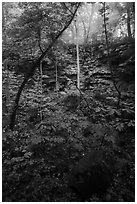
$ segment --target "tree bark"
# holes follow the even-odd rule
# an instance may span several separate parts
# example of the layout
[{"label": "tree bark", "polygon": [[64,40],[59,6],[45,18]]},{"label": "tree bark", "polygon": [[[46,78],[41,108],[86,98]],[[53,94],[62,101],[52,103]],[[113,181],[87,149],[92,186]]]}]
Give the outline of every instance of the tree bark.
[{"label": "tree bark", "polygon": [[15,125],[16,115],[17,111],[20,98],[22,92],[26,84],[30,78],[34,75],[36,68],[37,68],[44,57],[49,51],[57,40],[63,33],[68,27],[71,23],[74,18],[77,11],[80,5],[80,4],[79,2],[71,18],[61,31],[60,31],[56,37],[51,43],[48,47],[41,55],[32,65],[30,69],[30,70],[29,74],[28,72],[24,79],[20,87],[19,88],[18,92],[16,96],[15,102],[13,108],[10,119],[10,123],[9,125],[11,130],[13,130]]},{"label": "tree bark", "polygon": [[55,60],[55,64],[56,78],[56,88],[57,98],[58,96],[59,87],[58,76],[58,70],[57,57]]},{"label": "tree bark", "polygon": [[79,49],[78,36],[78,31],[77,26],[75,21],[75,25],[76,37],[76,46],[77,60],[77,86],[80,90],[80,70],[79,57]]},{"label": "tree bark", "polygon": [[10,119],[10,129],[13,130],[15,124],[16,114],[18,107],[19,100],[23,89],[25,85],[28,81],[30,77],[28,76],[26,76],[23,81],[20,87],[19,88],[18,92],[16,96],[16,98],[14,104],[14,105]]},{"label": "tree bark", "polygon": [[41,97],[40,110],[40,117],[42,122],[43,116],[43,110],[42,112],[43,104],[43,88],[42,79],[43,75],[42,64],[42,60],[40,63],[40,79],[41,93]]},{"label": "tree bark", "polygon": [[127,27],[128,37],[131,38],[132,38],[131,28],[130,21],[131,20],[130,17],[130,9],[131,8],[127,7]]}]

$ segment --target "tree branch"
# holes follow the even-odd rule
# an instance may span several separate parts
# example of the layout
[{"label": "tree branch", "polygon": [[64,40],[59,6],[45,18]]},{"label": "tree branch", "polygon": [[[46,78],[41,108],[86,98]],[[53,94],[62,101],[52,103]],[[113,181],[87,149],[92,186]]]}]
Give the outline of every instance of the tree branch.
[{"label": "tree branch", "polygon": [[73,12],[66,6],[65,2],[62,2],[63,5],[66,9],[67,10],[73,15]]},{"label": "tree branch", "polygon": [[40,40],[38,40],[38,45],[41,52],[43,55],[44,51],[42,49],[40,42]]}]

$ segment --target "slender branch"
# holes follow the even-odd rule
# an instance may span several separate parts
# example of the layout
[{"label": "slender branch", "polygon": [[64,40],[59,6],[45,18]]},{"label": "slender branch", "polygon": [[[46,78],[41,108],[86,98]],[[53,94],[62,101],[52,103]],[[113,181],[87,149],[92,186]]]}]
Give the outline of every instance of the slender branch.
[{"label": "slender branch", "polygon": [[42,54],[44,52],[41,46],[41,28],[42,27],[38,26],[37,35],[38,33],[38,45],[41,52]]},{"label": "slender branch", "polygon": [[62,2],[63,5],[66,9],[67,10],[73,15],[73,12],[66,6],[65,2]]},{"label": "slender branch", "polygon": [[78,5],[75,10],[75,11],[72,16],[68,23],[66,25],[58,34],[54,39],[55,40],[51,42],[51,43],[48,47],[37,60],[35,63],[35,65],[34,65],[31,70],[32,72],[33,68],[36,68],[39,63],[51,48],[59,37],[63,34],[63,33],[69,26],[74,18],[77,11],[81,3],[78,3]]},{"label": "slender branch", "polygon": [[40,40],[38,40],[38,45],[41,52],[41,53],[45,53],[44,52],[42,49],[40,42]]}]

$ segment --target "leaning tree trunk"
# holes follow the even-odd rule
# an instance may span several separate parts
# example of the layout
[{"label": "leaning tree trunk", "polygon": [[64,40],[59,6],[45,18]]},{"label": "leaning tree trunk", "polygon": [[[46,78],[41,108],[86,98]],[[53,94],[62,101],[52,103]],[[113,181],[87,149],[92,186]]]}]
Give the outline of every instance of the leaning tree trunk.
[{"label": "leaning tree trunk", "polygon": [[10,129],[13,130],[15,124],[16,114],[18,107],[19,100],[23,89],[26,83],[28,82],[29,78],[30,77],[26,76],[23,81],[20,87],[19,86],[18,94],[17,92],[16,98],[14,104],[14,105],[10,119]]},{"label": "leaning tree trunk", "polygon": [[64,27],[58,34],[55,39],[51,43],[48,47],[41,55],[32,65],[30,69],[30,71],[25,77],[20,87],[19,88],[18,93],[17,93],[13,109],[11,115],[10,119],[10,123],[9,125],[11,130],[13,130],[15,125],[16,116],[19,102],[21,94],[25,86],[28,81],[34,74],[36,69],[39,65],[41,61],[44,57],[49,51],[57,40],[68,27],[71,23],[80,5],[80,4],[79,2],[70,20],[69,21]]}]

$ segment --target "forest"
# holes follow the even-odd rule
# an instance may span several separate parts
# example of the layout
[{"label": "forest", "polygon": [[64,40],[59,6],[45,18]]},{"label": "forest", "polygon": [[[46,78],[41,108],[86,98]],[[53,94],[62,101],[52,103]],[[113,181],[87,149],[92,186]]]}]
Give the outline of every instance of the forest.
[{"label": "forest", "polygon": [[135,196],[135,2],[2,2],[2,9],[2,202],[9,202],[123,202],[135,202]]}]

